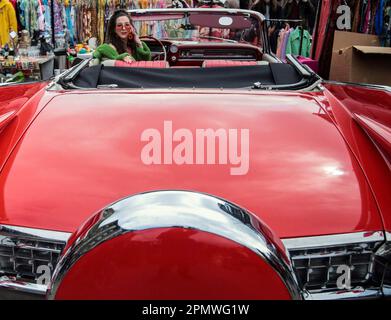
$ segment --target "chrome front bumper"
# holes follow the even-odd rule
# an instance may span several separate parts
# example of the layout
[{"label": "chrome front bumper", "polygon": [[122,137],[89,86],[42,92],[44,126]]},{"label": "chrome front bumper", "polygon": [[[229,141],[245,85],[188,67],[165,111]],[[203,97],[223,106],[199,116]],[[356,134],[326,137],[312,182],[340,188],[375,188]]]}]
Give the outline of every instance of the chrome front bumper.
[{"label": "chrome front bumper", "polygon": [[[318,248],[347,246],[351,244],[368,243],[376,243],[377,250],[373,255],[373,263],[374,265],[377,253],[381,251],[382,257],[390,258],[390,246],[391,234],[386,232],[379,231],[370,233],[357,233],[314,237],[310,237],[290,239],[284,239],[283,242],[290,258],[294,257],[293,253],[298,250],[312,250]],[[23,249],[23,254],[27,254],[29,249],[31,253],[30,265],[35,263],[35,257],[34,252],[42,249],[40,245],[57,244],[61,242],[65,246],[66,242],[70,236],[70,233],[54,232],[50,231],[0,225],[0,259],[2,254],[4,255],[5,250],[1,251],[1,245],[15,245],[15,247]],[[0,273],[0,299],[45,299],[46,297],[49,283],[43,284],[39,284],[33,281],[20,281],[22,274],[18,274],[18,269],[21,265],[17,263],[21,258],[26,258],[26,256],[20,255],[15,250],[11,253],[15,255],[11,259],[14,263],[15,271],[15,275],[5,275]],[[314,290],[309,290],[303,288],[302,295],[303,299],[308,300],[378,299],[391,297],[391,284],[382,282],[377,286],[355,286],[348,290],[346,289],[342,290],[326,288]],[[386,267],[390,275],[391,262]],[[372,276],[374,272],[372,265],[369,274]],[[377,244],[381,245],[382,250],[379,249]],[[26,241],[31,239],[31,243]],[[55,265],[51,266],[54,270]]]}]

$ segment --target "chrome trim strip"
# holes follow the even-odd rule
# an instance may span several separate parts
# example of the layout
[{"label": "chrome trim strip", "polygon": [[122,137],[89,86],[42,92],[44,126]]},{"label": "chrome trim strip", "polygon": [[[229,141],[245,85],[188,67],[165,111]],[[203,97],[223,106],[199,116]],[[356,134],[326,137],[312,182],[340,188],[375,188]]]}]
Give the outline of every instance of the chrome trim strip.
[{"label": "chrome trim strip", "polygon": [[364,88],[380,90],[391,92],[391,86],[384,85],[370,84],[362,83],[346,82],[326,80],[325,79],[324,83],[333,85],[348,86],[364,87]]},{"label": "chrome trim strip", "polygon": [[65,275],[79,259],[103,242],[108,241],[128,232],[161,228],[170,228],[175,227],[196,229],[223,237],[240,244],[256,253],[259,257],[263,259],[278,273],[288,289],[293,299],[302,299],[301,292],[294,272],[287,257],[283,257],[276,247],[261,231],[261,227],[266,228],[256,217],[247,211],[225,200],[206,194],[188,191],[153,191],[128,197],[110,205],[92,217],[90,221],[95,223],[86,223],[87,229],[78,231],[79,236],[61,258],[54,271],[47,298],[54,299],[57,291]]},{"label": "chrome trim strip", "polygon": [[265,21],[265,16],[262,14],[256,11],[242,9],[220,8],[170,8],[169,10],[165,9],[157,8],[152,9],[138,9],[126,10],[130,15],[135,14],[146,14],[150,13],[152,14],[161,13],[167,15],[179,13],[193,12],[197,12],[201,13],[204,12],[208,12],[216,14],[220,13],[239,14],[255,16],[259,19],[261,23]]},{"label": "chrome trim strip", "polygon": [[357,299],[377,299],[382,297],[382,292],[378,289],[365,289],[361,288],[356,288],[351,290],[341,291],[320,292],[318,293],[306,293],[304,296],[305,300],[339,300],[348,299],[346,300],[352,299],[356,300]]},{"label": "chrome trim strip", "polygon": [[31,81],[20,83],[10,82],[12,83],[0,83],[0,87],[6,87],[6,86],[8,87],[15,86],[28,85],[40,83],[42,82],[43,83],[47,82],[49,80],[40,80],[38,81]]},{"label": "chrome trim strip", "polygon": [[41,295],[45,295],[47,291],[47,286],[43,285],[25,282],[19,281],[15,279],[10,278],[6,276],[2,276],[1,278],[0,276],[0,288],[4,288],[6,289],[19,291],[27,293]]},{"label": "chrome trim strip", "polygon": [[301,249],[308,248],[312,248],[337,245],[342,245],[365,242],[385,241],[385,236],[383,231],[376,231],[374,232],[362,232],[342,234],[309,237],[291,238],[282,240],[287,250]]},{"label": "chrome trim strip", "polygon": [[391,286],[387,285],[383,285],[382,289],[384,297],[391,298]]},{"label": "chrome trim strip", "polygon": [[386,231],[385,233],[385,237],[387,241],[391,242],[391,232]]},{"label": "chrome trim strip", "polygon": [[39,238],[43,240],[47,240],[63,242],[67,242],[72,233],[55,231],[22,227],[5,225],[0,225],[0,234],[7,233],[7,235],[22,236],[31,236],[35,238]]}]

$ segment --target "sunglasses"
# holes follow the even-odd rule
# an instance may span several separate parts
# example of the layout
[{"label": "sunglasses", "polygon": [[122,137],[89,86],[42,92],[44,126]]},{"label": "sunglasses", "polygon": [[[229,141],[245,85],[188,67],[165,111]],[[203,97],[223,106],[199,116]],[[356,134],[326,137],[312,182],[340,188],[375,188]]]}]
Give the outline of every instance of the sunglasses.
[{"label": "sunglasses", "polygon": [[116,24],[116,29],[118,30],[122,30],[124,28],[127,30],[131,30],[132,28],[131,24],[129,23],[122,24],[118,23],[120,24]]}]

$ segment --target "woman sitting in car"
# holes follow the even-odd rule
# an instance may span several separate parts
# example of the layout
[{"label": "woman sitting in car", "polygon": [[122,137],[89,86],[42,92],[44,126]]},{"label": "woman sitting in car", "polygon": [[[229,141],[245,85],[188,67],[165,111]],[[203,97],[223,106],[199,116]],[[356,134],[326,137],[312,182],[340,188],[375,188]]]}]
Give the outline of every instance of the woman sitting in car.
[{"label": "woman sitting in car", "polygon": [[128,63],[135,61],[151,61],[151,52],[147,45],[139,39],[132,22],[131,18],[127,12],[123,10],[117,10],[110,19],[108,25],[108,29],[106,42],[98,47],[94,53],[95,63],[101,63],[107,60],[121,60]]}]

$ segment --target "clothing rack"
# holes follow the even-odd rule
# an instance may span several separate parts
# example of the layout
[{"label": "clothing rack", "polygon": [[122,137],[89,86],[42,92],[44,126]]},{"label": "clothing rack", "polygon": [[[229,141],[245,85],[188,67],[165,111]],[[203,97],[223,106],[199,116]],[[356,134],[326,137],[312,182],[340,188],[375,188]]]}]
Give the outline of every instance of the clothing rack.
[{"label": "clothing rack", "polygon": [[303,20],[301,19],[265,19],[266,21],[277,22],[303,22]]},{"label": "clothing rack", "polygon": [[302,27],[303,21],[302,19],[265,19],[265,21],[275,23],[289,23],[300,24]]},{"label": "clothing rack", "polygon": [[301,19],[266,19],[264,20],[268,22],[287,23],[295,23],[299,24],[295,27],[300,27],[301,32],[300,37],[300,41],[299,54],[303,53],[302,52],[303,43],[304,33],[303,20]]}]

